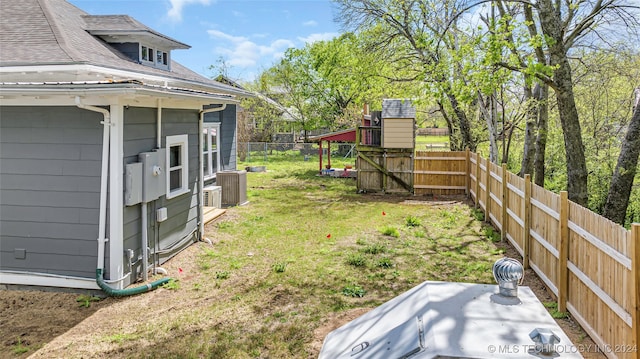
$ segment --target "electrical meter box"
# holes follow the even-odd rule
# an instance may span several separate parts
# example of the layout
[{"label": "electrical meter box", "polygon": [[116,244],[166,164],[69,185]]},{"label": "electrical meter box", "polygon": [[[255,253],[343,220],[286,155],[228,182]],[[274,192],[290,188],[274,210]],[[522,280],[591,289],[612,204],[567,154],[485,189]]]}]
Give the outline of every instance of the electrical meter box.
[{"label": "electrical meter box", "polygon": [[126,206],[130,206],[138,204],[142,202],[142,163],[139,162],[135,163],[126,164],[125,169],[125,195],[124,202]]},{"label": "electrical meter box", "polygon": [[150,202],[155,200],[166,194],[166,175],[165,171],[166,149],[162,148],[152,151],[154,152],[144,152],[139,154],[138,158],[142,165],[142,202]]}]

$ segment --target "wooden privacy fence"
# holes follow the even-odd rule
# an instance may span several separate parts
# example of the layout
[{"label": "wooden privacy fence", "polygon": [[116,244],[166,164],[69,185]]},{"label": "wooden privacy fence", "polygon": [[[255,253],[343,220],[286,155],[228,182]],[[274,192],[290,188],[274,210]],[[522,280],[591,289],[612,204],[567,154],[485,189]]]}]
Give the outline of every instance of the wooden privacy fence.
[{"label": "wooden privacy fence", "polygon": [[500,230],[503,239],[508,240],[520,254],[525,268],[531,268],[557,297],[559,311],[568,311],[596,343],[600,351],[610,358],[638,358],[640,305],[640,224],[634,224],[630,231],[568,200],[566,191],[556,194],[532,183],[528,174],[523,178],[507,171],[505,165],[499,166],[490,162],[478,155],[468,152],[421,152],[416,154],[415,163],[414,185],[416,194],[452,194],[467,193],[485,214],[485,220]]}]

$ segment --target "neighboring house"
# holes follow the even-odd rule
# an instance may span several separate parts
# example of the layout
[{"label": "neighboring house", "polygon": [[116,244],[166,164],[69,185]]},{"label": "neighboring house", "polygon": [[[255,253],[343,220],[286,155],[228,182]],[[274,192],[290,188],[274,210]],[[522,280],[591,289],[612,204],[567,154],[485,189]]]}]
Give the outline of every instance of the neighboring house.
[{"label": "neighboring house", "polygon": [[[270,97],[262,93],[256,92],[254,101],[245,102],[246,108],[238,107],[238,119],[243,118],[246,129],[245,137],[238,140],[240,142],[294,142],[294,136],[297,125],[297,120],[294,115],[298,112],[294,109],[285,107]],[[219,75],[214,80],[242,90],[246,90],[241,84],[224,75]]]},{"label": "neighboring house", "polygon": [[202,77],[172,60],[172,52],[190,47],[153,30],[125,15],[101,16],[90,15],[63,0],[2,1],[0,16],[0,286],[9,284],[96,289],[96,269],[102,269],[105,281],[115,290],[127,287],[202,236],[203,226],[202,189],[204,181],[213,182],[217,171],[236,168],[236,107],[239,97],[251,95],[245,91]]}]

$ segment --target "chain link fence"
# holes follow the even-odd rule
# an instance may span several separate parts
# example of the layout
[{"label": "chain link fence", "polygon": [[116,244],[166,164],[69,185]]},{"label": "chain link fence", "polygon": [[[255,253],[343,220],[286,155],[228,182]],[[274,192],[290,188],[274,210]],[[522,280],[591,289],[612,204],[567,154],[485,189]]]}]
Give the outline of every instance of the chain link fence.
[{"label": "chain link fence", "polygon": [[[299,156],[304,159],[317,158],[319,154],[319,147],[318,143],[286,143],[252,142],[239,142],[237,145],[238,157],[241,162],[260,161],[268,162],[271,159],[284,156]],[[337,158],[355,158],[356,152],[354,144],[332,144],[331,149],[331,156]],[[327,148],[323,146],[323,156],[327,156]]]}]

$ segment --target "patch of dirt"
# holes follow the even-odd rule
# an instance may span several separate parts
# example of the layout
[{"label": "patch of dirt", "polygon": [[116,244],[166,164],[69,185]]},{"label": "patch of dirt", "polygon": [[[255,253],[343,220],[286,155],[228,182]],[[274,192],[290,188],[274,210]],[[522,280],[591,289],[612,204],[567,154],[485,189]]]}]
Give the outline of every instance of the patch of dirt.
[{"label": "patch of dirt", "polygon": [[344,312],[336,313],[332,316],[325,319],[323,324],[314,331],[313,340],[310,345],[310,353],[309,358],[317,358],[320,352],[325,338],[329,333],[347,323],[365,314],[374,308],[356,308]]},{"label": "patch of dirt", "polygon": [[0,327],[0,358],[21,358],[29,355],[48,342],[61,335],[87,318],[101,308],[109,305],[113,301],[108,298],[97,302],[92,300],[87,308],[76,300],[82,295],[78,293],[47,292],[32,290],[0,290],[0,317],[2,321]]}]

